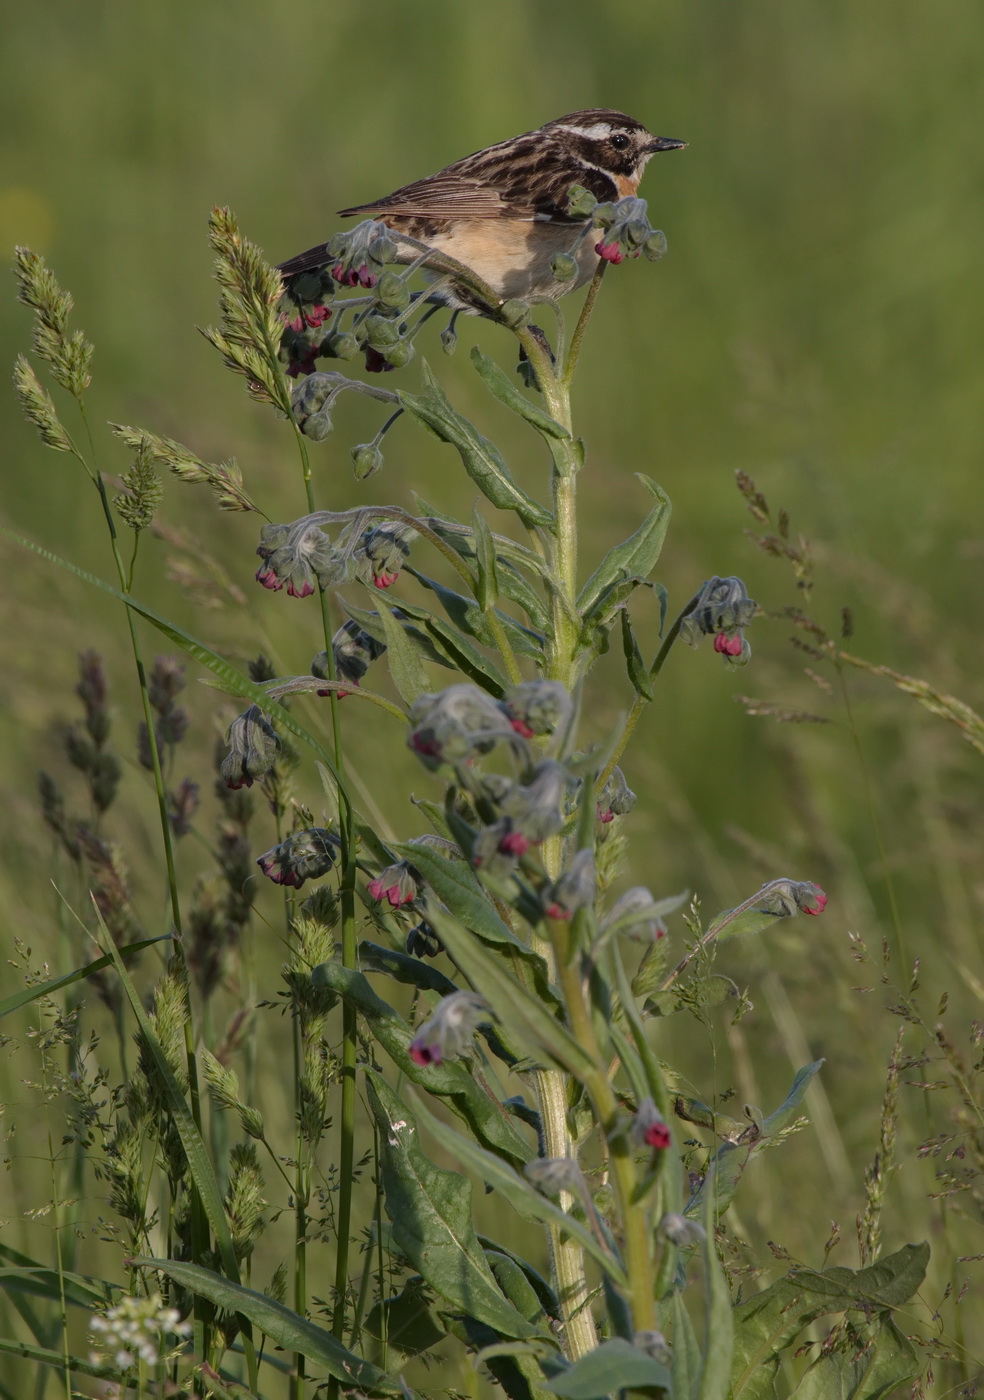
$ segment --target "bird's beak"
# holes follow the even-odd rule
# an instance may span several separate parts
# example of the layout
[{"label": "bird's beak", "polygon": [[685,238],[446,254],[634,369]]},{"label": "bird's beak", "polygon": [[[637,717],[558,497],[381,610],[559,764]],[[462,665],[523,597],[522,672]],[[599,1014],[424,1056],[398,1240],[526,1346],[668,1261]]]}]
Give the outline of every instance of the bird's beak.
[{"label": "bird's beak", "polygon": [[646,144],[645,150],[649,153],[654,153],[671,150],[685,148],[687,143],[680,140],[668,138],[655,138]]}]

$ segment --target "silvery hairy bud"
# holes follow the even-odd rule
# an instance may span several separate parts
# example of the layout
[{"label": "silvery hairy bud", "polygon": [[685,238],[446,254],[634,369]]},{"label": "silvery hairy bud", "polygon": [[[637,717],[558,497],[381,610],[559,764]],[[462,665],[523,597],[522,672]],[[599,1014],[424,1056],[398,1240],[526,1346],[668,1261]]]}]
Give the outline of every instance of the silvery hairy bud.
[{"label": "silvery hairy bud", "polygon": [[273,766],[279,747],[279,739],[271,723],[257,705],[252,705],[232,722],[228,734],[229,751],[219,767],[220,776],[228,787],[234,789],[251,786],[256,781],[262,780]]},{"label": "silvery hairy bud", "polygon": [[513,831],[522,835],[528,844],[538,844],[561,829],[564,821],[564,803],[568,782],[568,773],[562,765],[552,760],[546,760],[536,765],[530,783],[514,785],[501,801],[502,812],[510,819]]},{"label": "silvery hairy bud", "polygon": [[482,997],[472,992],[458,991],[446,997],[439,1003],[432,1016],[420,1029],[409,1046],[409,1055],[418,1066],[440,1065],[444,1059],[461,1055],[468,1047],[478,1026],[490,1024],[492,1019],[488,1005]]},{"label": "silvery hairy bud", "polygon": [[383,464],[383,455],[379,447],[374,443],[359,444],[350,450],[353,463],[356,480],[365,480],[379,470]]},{"label": "silvery hairy bud", "polygon": [[560,682],[540,679],[521,683],[511,687],[504,694],[502,703],[513,729],[526,739],[553,733],[569,719],[572,709],[572,701],[566,689]]},{"label": "silvery hairy bud", "polygon": [[701,1224],[675,1212],[667,1212],[660,1221],[656,1232],[677,1248],[686,1248],[703,1241],[706,1237],[705,1230]]},{"label": "silvery hairy bud", "polygon": [[436,769],[441,763],[463,761],[475,754],[489,752],[498,740],[511,734],[501,707],[488,693],[471,684],[459,683],[436,694],[422,694],[411,706],[408,745],[429,768]]},{"label": "silvery hairy bud", "polygon": [[566,870],[542,892],[541,897],[545,912],[550,919],[569,920],[578,909],[591,906],[596,898],[597,876],[593,850],[583,849],[575,854]]},{"label": "silvery hairy bud", "polygon": [[814,882],[798,882],[785,878],[766,883],[760,892],[761,900],[755,902],[754,907],[762,911],[781,917],[789,917],[798,911],[808,915],[817,916],[824,912],[829,896]]},{"label": "silvery hairy bud", "polygon": [[567,253],[557,253],[551,260],[551,269],[556,280],[562,282],[572,281],[577,275],[579,268],[576,260]]},{"label": "silvery hairy bud", "polygon": [[410,301],[410,292],[404,278],[392,271],[388,270],[381,275],[375,290],[376,301],[381,305],[389,309],[400,311],[406,309]]},{"label": "silvery hairy bud", "polygon": [[637,801],[636,794],[628,787],[621,769],[616,765],[603,789],[597,805],[597,814],[599,822],[606,825],[612,822],[616,816],[626,815],[633,810]]}]

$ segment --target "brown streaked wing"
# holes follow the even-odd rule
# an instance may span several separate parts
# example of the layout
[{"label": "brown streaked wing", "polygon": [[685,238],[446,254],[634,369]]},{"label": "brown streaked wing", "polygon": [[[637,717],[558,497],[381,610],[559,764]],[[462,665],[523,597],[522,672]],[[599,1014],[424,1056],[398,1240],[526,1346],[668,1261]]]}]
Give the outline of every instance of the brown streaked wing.
[{"label": "brown streaked wing", "polygon": [[506,213],[499,191],[491,185],[450,172],[443,172],[403,187],[379,201],[341,210],[339,215],[377,214],[412,215],[443,218],[466,217],[499,217]]}]

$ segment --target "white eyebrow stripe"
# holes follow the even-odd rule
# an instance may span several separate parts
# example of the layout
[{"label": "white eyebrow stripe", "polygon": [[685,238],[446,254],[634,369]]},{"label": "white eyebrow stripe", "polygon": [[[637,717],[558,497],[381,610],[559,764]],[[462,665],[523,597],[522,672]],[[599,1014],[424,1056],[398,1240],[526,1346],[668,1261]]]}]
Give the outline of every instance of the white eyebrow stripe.
[{"label": "white eyebrow stripe", "polygon": [[610,136],[612,131],[612,124],[608,122],[599,122],[587,127],[582,127],[570,125],[561,125],[554,129],[592,139],[598,139]]}]

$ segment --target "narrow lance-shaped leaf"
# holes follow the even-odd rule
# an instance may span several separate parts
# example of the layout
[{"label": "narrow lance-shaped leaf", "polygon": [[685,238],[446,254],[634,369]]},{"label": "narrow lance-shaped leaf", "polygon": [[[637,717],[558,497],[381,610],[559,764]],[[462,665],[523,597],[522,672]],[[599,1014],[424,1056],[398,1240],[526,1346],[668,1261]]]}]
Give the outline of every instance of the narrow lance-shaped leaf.
[{"label": "narrow lance-shaped leaf", "polygon": [[500,366],[482,352],[478,346],[474,346],[471,351],[472,362],[493,396],[528,422],[547,437],[558,439],[569,439],[571,435],[568,429],[547,414],[537,404],[526,398]]},{"label": "narrow lance-shaped leaf", "polygon": [[409,639],[403,626],[394,616],[389,604],[380,599],[379,615],[387,648],[386,659],[394,683],[402,699],[410,706],[419,695],[429,690],[428,679],[421,663],[418,652]]},{"label": "narrow lance-shaped leaf", "polygon": [[593,613],[606,591],[619,580],[632,577],[647,578],[659,558],[669,521],[671,508],[669,499],[661,487],[644,475],[637,473],[638,478],[654,498],[656,504],[639,529],[626,540],[609,551],[582,588],[577,601],[578,610],[587,618]]},{"label": "narrow lance-shaped leaf", "polygon": [[[0,1001],[0,1019],[23,1006],[50,995],[64,987],[83,979],[111,965],[113,961],[112,956],[106,955],[70,973],[64,974],[24,989]],[[124,946],[117,951],[123,956],[138,952],[154,944],[171,938],[170,933]]]},{"label": "narrow lance-shaped leaf", "polygon": [[727,1280],[717,1255],[715,1240],[716,1219],[714,1193],[708,1190],[705,1198],[703,1224],[704,1228],[703,1247],[706,1327],[697,1400],[726,1400],[729,1394],[734,1346],[734,1327],[731,1300]]},{"label": "narrow lance-shaped leaf", "polygon": [[[496,643],[486,612],[480,604],[434,580],[409,565],[405,570],[436,595],[453,625],[483,645],[493,647]],[[514,650],[534,658],[542,656],[543,636],[521,625],[501,610],[495,610]],[[493,570],[491,580],[497,590],[497,573]],[[491,578],[486,570],[485,579]]]},{"label": "narrow lance-shaped leaf", "polygon": [[622,642],[628,677],[638,695],[649,701],[654,698],[653,686],[648,669],[643,660],[627,609],[623,607],[620,611]]},{"label": "narrow lance-shaped leaf", "polygon": [[471,515],[475,535],[478,576],[477,601],[484,613],[495,607],[499,594],[495,548],[491,532],[486,522],[476,507]]},{"label": "narrow lance-shaped leaf", "polygon": [[392,1223],[395,1243],[427,1282],[451,1304],[506,1337],[521,1339],[540,1335],[540,1329],[523,1317],[501,1293],[475,1234],[471,1216],[472,1185],[459,1174],[436,1167],[420,1150],[415,1121],[408,1107],[378,1075],[367,1070],[367,1090],[370,1107],[379,1129],[381,1174],[387,1213]]},{"label": "narrow lance-shaped leaf", "polygon": [[559,1226],[585,1250],[620,1287],[627,1287],[627,1280],[621,1263],[606,1245],[583,1222],[567,1213],[556,1203],[536,1190],[531,1183],[498,1157],[488,1152],[434,1116],[422,1104],[415,1102],[415,1110],[423,1126],[462,1167],[473,1171],[502,1195],[524,1219]]},{"label": "narrow lance-shaped leaf", "polygon": [[553,527],[553,514],[528,495],[512,477],[497,447],[479,433],[470,422],[455,410],[425,362],[422,368],[424,392],[417,395],[401,392],[397,395],[404,408],[443,441],[455,446],[469,476],[492,503],[500,508],[514,510],[527,525]]},{"label": "narrow lance-shaped leaf", "polygon": [[208,1269],[191,1263],[150,1257],[138,1257],[133,1262],[139,1266],[160,1270],[189,1291],[204,1297],[221,1308],[238,1313],[247,1318],[286,1351],[299,1353],[323,1368],[347,1387],[357,1387],[371,1394],[381,1395],[406,1396],[406,1391],[399,1383],[343,1346],[331,1333],[266,1295],[242,1286]]}]

